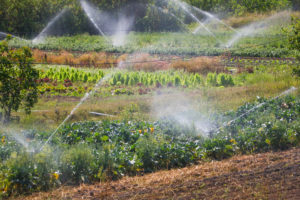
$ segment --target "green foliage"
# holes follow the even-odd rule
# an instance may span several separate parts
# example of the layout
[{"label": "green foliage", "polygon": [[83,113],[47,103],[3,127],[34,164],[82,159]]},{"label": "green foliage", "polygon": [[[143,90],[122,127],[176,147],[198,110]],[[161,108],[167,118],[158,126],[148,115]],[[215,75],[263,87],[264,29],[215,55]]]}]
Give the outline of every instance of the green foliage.
[{"label": "green foliage", "polygon": [[[257,152],[284,150],[292,147],[299,146],[300,142],[300,108],[299,96],[288,96],[273,100],[259,98],[257,102],[245,104],[236,111],[229,112],[222,116],[216,116],[216,124],[222,125],[259,105],[255,110],[232,122],[216,132],[212,131],[209,137],[200,136],[195,129],[179,125],[175,120],[163,120],[156,122],[132,121],[121,121],[83,122],[66,125],[60,129],[58,133],[44,151],[35,155],[23,151],[18,144],[13,144],[10,137],[4,139],[1,149],[1,155],[5,155],[2,159],[0,167],[0,189],[4,196],[20,193],[25,193],[34,191],[45,190],[60,184],[70,184],[97,181],[115,180],[127,175],[135,175],[147,172],[151,172],[162,169],[170,169],[176,167],[183,167],[193,164],[202,159],[214,159],[219,160],[239,154],[246,154]],[[38,142],[42,138],[48,139],[44,133],[31,134],[34,142]],[[15,149],[6,151],[5,148]],[[52,148],[57,150],[51,152]]]},{"label": "green foliage", "polygon": [[7,191],[9,195],[12,193],[27,193],[33,190],[36,186],[34,180],[34,163],[32,157],[25,153],[23,153],[18,156],[16,154],[12,156],[9,160],[6,161],[6,168],[0,172],[4,173],[6,173],[1,175],[6,178],[4,180],[2,183],[2,187]]},{"label": "green foliage", "polygon": [[0,42],[0,106],[4,113],[4,122],[10,122],[11,113],[13,110],[17,112],[22,105],[28,115],[31,109],[38,100],[38,85],[37,81],[39,77],[38,71],[33,68],[31,64],[32,60],[32,56],[30,48],[25,47],[15,50],[11,50],[8,46],[6,41],[2,41],[4,42]]},{"label": "green foliage", "polygon": [[215,56],[229,53],[233,56],[260,57],[287,57],[292,56],[297,50],[291,51],[289,48],[289,44],[286,35],[281,32],[281,26],[274,30],[268,30],[268,36],[262,40],[261,35],[245,37],[239,40],[230,50],[218,47],[218,40],[224,42],[226,44],[232,35],[231,33],[217,32],[216,34],[217,40],[211,36],[203,35],[194,35],[191,37],[189,33],[174,33],[170,32],[166,33],[145,33],[135,32],[128,35],[126,44],[121,47],[112,47],[110,42],[107,42],[103,37],[97,36],[81,35],[58,37],[47,37],[44,42],[40,44],[34,44],[29,41],[20,40],[16,38],[10,41],[9,44],[12,47],[19,47],[26,46],[43,50],[61,50],[74,51],[89,52],[94,51],[98,52],[125,53],[132,53],[143,49],[143,52],[152,54],[191,55],[191,56],[202,55]]},{"label": "green foliage", "polygon": [[232,76],[228,74],[220,73],[222,74],[218,74],[217,79],[217,85],[219,86],[223,86],[225,87],[230,86],[234,86],[234,82]]},{"label": "green foliage", "polygon": [[5,161],[5,165],[1,166],[0,175],[0,189],[5,192],[1,195],[7,196],[19,194],[24,194],[29,193],[35,191],[45,191],[59,184],[58,180],[53,176],[54,170],[53,157],[47,152],[49,154],[41,153],[35,155],[31,155],[25,152],[19,152],[21,153],[13,152],[10,158]]},{"label": "green foliage", "polygon": [[[184,87],[198,87],[203,85],[202,77],[198,74],[192,74],[180,72],[164,71],[166,72],[156,72],[152,73],[148,72],[126,72],[114,74],[109,83],[113,86],[118,82],[125,85],[129,86],[133,86],[138,84],[142,84],[145,86],[151,86],[156,85],[157,87],[166,86],[170,83],[166,80],[172,80],[172,84],[177,87],[183,86]],[[221,74],[217,75],[216,73],[209,73],[206,79],[207,85],[212,86],[234,86],[234,82],[232,76],[228,74]],[[126,81],[122,81],[128,79],[129,76],[129,82],[126,85]]]},{"label": "green foliage", "polygon": [[95,172],[95,158],[93,154],[92,153],[91,149],[86,146],[80,145],[76,146],[74,146],[67,150],[63,153],[60,159],[60,167],[62,175],[61,174],[61,179],[63,182],[72,181],[78,183],[85,182],[89,182],[93,179],[93,175]]},{"label": "green foliage", "polygon": [[156,166],[157,163],[155,159],[152,158],[154,158],[156,153],[160,147],[159,148],[159,144],[154,138],[148,137],[142,137],[136,142],[135,147],[135,148],[137,156],[141,161],[145,172],[151,172],[155,170],[159,166]]},{"label": "green foliage", "polygon": [[215,73],[208,73],[206,81],[207,85],[212,86],[217,86],[218,82],[217,84],[217,74]]},{"label": "green foliage", "polygon": [[185,0],[188,2],[195,6],[196,6],[205,10],[216,12],[228,12],[233,15],[240,16],[248,12],[266,12],[272,10],[278,10],[282,9],[287,8],[291,5],[291,1],[289,0],[243,0],[245,1],[233,0],[229,1],[223,0]]},{"label": "green foliage", "polygon": [[[293,17],[292,20],[292,24],[290,28],[285,31],[287,32],[290,46],[291,49],[295,49],[299,51],[300,49],[300,19],[295,17]],[[298,59],[300,59],[300,53],[298,56]]]},{"label": "green foliage", "polygon": [[[69,10],[61,20],[55,24],[54,23],[55,28],[65,30],[67,34],[82,33],[89,32],[94,33],[87,18],[81,8],[78,0],[37,0],[33,1],[29,0],[2,0],[0,4],[0,16],[1,20],[0,25],[0,29],[9,32],[32,37],[37,35],[47,24],[49,20],[65,7],[69,8]],[[145,0],[134,1],[130,0],[119,1],[97,0],[91,0],[91,2],[102,10],[106,10],[114,14],[119,11],[120,8],[128,5],[135,6],[131,8],[138,11],[135,23],[136,30],[143,31],[154,31],[158,30],[162,31],[179,30],[184,29],[179,22],[170,15],[166,14],[162,11],[152,5],[155,5],[167,8],[178,16],[181,21],[186,21],[190,20],[186,15],[170,2],[165,3],[161,1]],[[287,0],[246,0],[242,1],[234,0],[229,1],[225,0],[185,0],[192,5],[207,11],[211,11],[215,13],[229,13],[229,15],[242,15],[248,12],[266,12],[272,10],[278,10],[288,8],[295,1]],[[140,3],[148,3],[148,5],[141,6]]]}]

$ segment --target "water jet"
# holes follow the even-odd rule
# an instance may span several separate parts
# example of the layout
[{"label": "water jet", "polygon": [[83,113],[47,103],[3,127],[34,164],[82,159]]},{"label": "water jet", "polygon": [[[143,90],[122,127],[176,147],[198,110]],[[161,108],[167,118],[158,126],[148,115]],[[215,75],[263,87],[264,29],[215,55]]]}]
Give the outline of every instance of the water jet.
[{"label": "water jet", "polygon": [[48,32],[56,22],[58,20],[65,14],[68,9],[65,8],[55,16],[47,25],[41,32],[38,36],[33,39],[32,42],[34,44],[39,44],[39,43],[43,42],[43,40],[47,37],[48,33]]}]

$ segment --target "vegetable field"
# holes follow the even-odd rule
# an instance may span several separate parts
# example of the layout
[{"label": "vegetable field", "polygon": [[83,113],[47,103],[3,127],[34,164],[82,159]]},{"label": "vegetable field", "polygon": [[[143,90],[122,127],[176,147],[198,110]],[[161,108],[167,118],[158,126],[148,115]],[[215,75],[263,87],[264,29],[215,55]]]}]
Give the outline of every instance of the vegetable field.
[{"label": "vegetable field", "polygon": [[[212,198],[230,199],[230,193],[234,198],[257,199],[284,199],[283,186],[292,194],[299,190],[298,181],[298,159],[295,152],[299,152],[300,138],[300,59],[299,38],[300,28],[299,11],[278,11],[299,6],[291,0],[245,1],[185,1],[176,0],[158,1],[109,1],[84,0],[52,1],[37,0],[33,2],[26,0],[10,2],[6,0],[0,3],[0,58],[0,199],[25,198],[33,194],[39,199],[51,191],[61,194],[63,199],[69,199],[63,191],[66,186],[71,190],[81,185],[70,197],[96,199],[95,193],[101,193],[101,198],[110,196],[104,191],[114,191],[113,195],[134,199],[148,193],[165,193],[158,198],[171,199],[178,194],[185,199],[194,195],[187,191],[197,186],[195,199]],[[164,178],[154,178],[141,183],[121,187],[128,179],[145,180],[152,173],[167,173],[180,170],[180,176]],[[151,185],[151,189],[137,188],[140,193],[133,197],[133,191],[139,185]],[[84,192],[82,188],[90,187],[99,182],[104,185]],[[258,190],[268,193],[268,197],[258,194]],[[192,172],[185,174],[190,169],[199,169]],[[46,13],[44,17],[37,17],[41,13]],[[42,28],[39,34],[32,33]],[[284,158],[292,154],[295,158]],[[223,6],[215,9],[214,4]],[[40,12],[34,8],[44,8]],[[214,165],[223,166],[221,170]],[[285,151],[292,153],[275,153]],[[47,198],[56,197],[49,194]],[[48,24],[42,29],[48,19]]]},{"label": "vegetable field", "polygon": [[[216,132],[212,129],[209,138],[202,137],[193,129],[180,127],[171,121],[148,122],[138,121],[127,122],[121,121],[84,122],[74,123],[63,127],[44,151],[34,154],[29,154],[8,135],[1,135],[1,157],[2,161],[0,174],[1,178],[1,188],[5,195],[9,195],[13,193],[23,193],[44,190],[69,182],[78,183],[89,183],[99,180],[114,180],[127,175],[133,175],[156,171],[162,169],[168,169],[186,166],[204,159],[222,159],[230,157],[236,154],[244,154],[274,150],[283,150],[298,145],[300,139],[299,130],[299,108],[300,104],[299,97],[289,96],[276,100],[259,99],[257,103],[243,105],[235,112],[226,113],[224,120],[231,119],[263,102],[269,103],[259,108],[258,112],[250,113],[243,118],[232,123]],[[41,140],[45,140],[50,133],[44,132],[25,131],[22,135],[33,146]]]}]

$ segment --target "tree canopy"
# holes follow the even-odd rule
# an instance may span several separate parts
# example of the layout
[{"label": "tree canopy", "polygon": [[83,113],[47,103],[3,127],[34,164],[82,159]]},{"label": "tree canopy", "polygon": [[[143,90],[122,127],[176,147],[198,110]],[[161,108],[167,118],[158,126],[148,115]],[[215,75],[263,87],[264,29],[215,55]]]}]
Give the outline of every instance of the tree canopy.
[{"label": "tree canopy", "polygon": [[2,41],[0,44],[0,107],[3,113],[3,122],[8,123],[10,120],[12,111],[18,111],[21,105],[23,106],[27,114],[29,114],[33,105],[37,102],[38,96],[38,85],[37,81],[39,77],[39,73],[31,66],[32,58],[31,50],[29,48],[25,47],[18,49],[9,49],[6,41]]},{"label": "tree canopy", "polygon": [[[37,35],[58,12],[67,6],[70,10],[63,19],[59,21],[60,27],[65,34],[76,34],[88,32],[92,32],[93,28],[81,8],[79,0],[0,0],[0,31],[6,32],[22,36],[33,37]],[[299,8],[299,0],[185,0],[187,3],[213,13],[235,15],[241,15],[247,12],[264,12],[272,10],[283,9],[290,7]],[[149,22],[149,9],[153,4],[165,1],[145,0],[116,0],[112,1],[104,0],[90,0],[94,5],[104,11],[106,11],[118,13],[119,9],[125,6],[142,4],[145,6],[134,7],[130,9],[130,14],[136,14],[137,30],[151,30],[153,25],[157,24],[156,21],[161,21],[161,19],[155,19]]]}]

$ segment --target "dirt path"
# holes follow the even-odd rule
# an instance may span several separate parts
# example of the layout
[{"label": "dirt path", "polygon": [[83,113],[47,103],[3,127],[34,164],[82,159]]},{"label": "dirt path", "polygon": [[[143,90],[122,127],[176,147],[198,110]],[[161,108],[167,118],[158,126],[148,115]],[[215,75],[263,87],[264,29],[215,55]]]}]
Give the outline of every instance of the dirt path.
[{"label": "dirt path", "polygon": [[126,177],[119,181],[108,183],[100,183],[92,185],[84,185],[76,187],[64,187],[48,193],[38,193],[21,199],[86,199],[148,199],[294,199],[300,199],[300,147],[289,151],[281,152],[260,154],[247,156],[237,156],[227,160],[216,162],[203,163],[198,165],[186,168],[167,171],[162,171],[140,177]]}]

